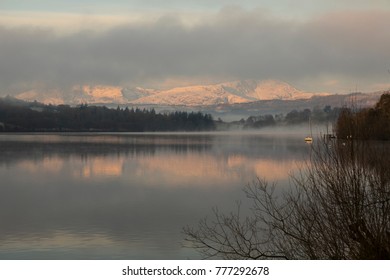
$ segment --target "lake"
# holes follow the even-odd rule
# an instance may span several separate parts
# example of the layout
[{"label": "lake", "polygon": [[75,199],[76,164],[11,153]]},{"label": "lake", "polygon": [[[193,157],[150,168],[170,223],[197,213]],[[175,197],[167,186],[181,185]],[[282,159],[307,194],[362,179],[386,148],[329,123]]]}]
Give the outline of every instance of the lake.
[{"label": "lake", "polygon": [[302,134],[244,133],[183,133],[161,134],[157,133],[143,134],[130,133],[96,134],[0,134],[0,259],[197,259],[202,258],[195,250],[183,247],[182,228],[187,225],[196,225],[199,219],[211,215],[213,206],[225,211],[233,211],[237,201],[247,202],[242,190],[244,186],[258,177],[277,182],[281,188],[288,185],[288,175],[302,164],[310,149],[303,139]]}]

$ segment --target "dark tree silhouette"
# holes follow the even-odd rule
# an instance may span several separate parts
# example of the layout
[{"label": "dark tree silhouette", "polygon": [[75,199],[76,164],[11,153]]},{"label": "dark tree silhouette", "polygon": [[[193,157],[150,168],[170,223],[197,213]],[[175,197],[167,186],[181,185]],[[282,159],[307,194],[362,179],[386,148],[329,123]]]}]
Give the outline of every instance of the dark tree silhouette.
[{"label": "dark tree silhouette", "polygon": [[10,98],[0,99],[0,121],[4,124],[1,131],[131,131],[135,132],[152,131],[188,131],[215,130],[215,124],[211,115],[198,112],[176,112],[163,114],[157,112],[153,109],[147,110],[122,108],[111,109],[104,106],[90,106],[87,104],[82,104],[76,107],[65,105],[54,106],[41,104],[37,102],[29,103],[23,102]]},{"label": "dark tree silhouette", "polygon": [[390,92],[383,94],[374,108],[358,109],[353,107],[351,108],[343,108],[337,121],[336,126],[336,133],[339,138],[346,139],[353,137],[354,139],[375,140],[390,140]]}]

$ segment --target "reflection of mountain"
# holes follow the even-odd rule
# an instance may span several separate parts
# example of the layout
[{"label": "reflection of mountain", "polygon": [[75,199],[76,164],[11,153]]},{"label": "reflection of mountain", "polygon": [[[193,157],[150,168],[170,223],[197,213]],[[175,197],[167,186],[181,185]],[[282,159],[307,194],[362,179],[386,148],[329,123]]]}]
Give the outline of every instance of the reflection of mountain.
[{"label": "reflection of mountain", "polygon": [[195,184],[199,187],[208,187],[211,182],[223,182],[226,186],[231,180],[239,181],[246,178],[262,177],[271,180],[285,180],[291,170],[296,169],[297,155],[302,156],[307,152],[305,145],[299,145],[301,138],[269,137],[263,137],[259,135],[221,134],[204,134],[150,135],[141,134],[137,135],[111,135],[80,136],[38,135],[15,136],[7,141],[2,141],[0,160],[0,166],[4,164],[15,164],[17,169],[32,176],[43,173],[47,176],[62,176],[66,174],[71,178],[108,180],[117,177],[129,176],[134,180],[138,180],[144,183],[173,187],[184,187]]},{"label": "reflection of mountain", "polygon": [[246,157],[235,155],[231,155],[233,156],[229,156],[227,164],[228,164],[230,171],[239,170],[242,174],[244,170],[247,177],[253,176],[254,173],[258,178],[262,178],[272,182],[280,180],[286,180],[288,177],[288,175],[297,170],[302,162],[297,160],[285,160],[263,159],[248,158]]},{"label": "reflection of mountain", "polygon": [[109,258],[135,259],[146,258],[168,258],[177,259],[182,249],[179,243],[181,230],[184,225],[194,223],[209,213],[211,208],[216,205],[229,209],[242,194],[242,187],[257,176],[264,177],[270,180],[284,180],[290,170],[294,169],[296,160],[300,161],[306,150],[302,139],[287,139],[254,135],[202,134],[158,134],[68,135],[0,135],[0,209],[2,225],[0,229],[0,258]]},{"label": "reflection of mountain", "polygon": [[[266,158],[271,159],[294,158],[307,152],[305,146],[300,145],[302,138],[280,134],[268,136],[264,136],[260,134],[218,133],[158,134],[94,134],[90,133],[85,135],[81,134],[49,135],[32,134],[20,135],[1,135],[0,142],[0,164],[9,165],[15,163],[22,162],[26,159],[31,158],[40,162],[42,168],[47,167],[54,170],[58,170],[59,166],[58,158],[82,157],[88,159],[92,157],[96,159],[119,155],[126,157],[154,156],[158,153],[183,154],[195,153],[226,157],[232,154],[238,154],[250,158]],[[35,170],[40,168],[31,164],[30,169]],[[99,163],[104,164],[104,158]],[[106,168],[101,165],[102,170]]]},{"label": "reflection of mountain", "polygon": [[101,157],[95,157],[88,160],[83,166],[81,173],[83,177],[88,178],[98,177],[115,176],[121,176],[123,171],[123,164],[124,160],[123,158]]},{"label": "reflection of mountain", "polygon": [[174,147],[160,147],[152,153],[126,153],[127,148],[122,147],[124,152],[117,156],[113,156],[120,151],[107,154],[96,153],[91,151],[86,153],[80,159],[74,151],[67,155],[61,154],[62,144],[45,151],[35,145],[29,147],[36,152],[40,150],[42,157],[31,159],[28,151],[18,148],[21,152],[20,157],[15,157],[16,168],[20,169],[23,173],[28,173],[33,176],[42,173],[47,175],[60,176],[66,173],[75,178],[93,179],[91,180],[130,175],[134,178],[139,178],[151,183],[174,187],[186,187],[189,182],[196,182],[199,186],[207,186],[208,182],[236,180],[243,178],[261,177],[271,180],[282,180],[286,179],[290,171],[297,168],[296,160],[286,158],[282,160],[273,158],[266,154],[262,154],[262,158],[248,153],[231,153],[226,150],[222,154],[210,152],[204,154],[201,150],[187,149],[178,153]]}]

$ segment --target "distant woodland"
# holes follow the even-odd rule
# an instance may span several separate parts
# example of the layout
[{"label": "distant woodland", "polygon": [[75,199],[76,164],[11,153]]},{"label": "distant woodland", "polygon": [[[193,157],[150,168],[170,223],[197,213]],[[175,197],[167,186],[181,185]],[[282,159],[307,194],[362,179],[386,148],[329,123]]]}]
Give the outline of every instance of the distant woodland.
[{"label": "distant woodland", "polygon": [[293,110],[286,114],[266,115],[251,116],[246,119],[228,123],[218,120],[213,120],[212,115],[199,112],[184,112],[180,111],[167,113],[157,113],[154,109],[124,108],[117,107],[116,109],[106,107],[83,104],[74,107],[67,105],[47,105],[37,102],[26,102],[10,97],[0,98],[0,131],[18,132],[83,131],[126,131],[130,132],[163,131],[204,131],[234,129],[260,129],[265,127],[297,125],[301,124],[320,123],[333,124],[336,133],[339,138],[390,140],[390,92],[383,94],[374,108],[354,108],[353,104],[349,107],[340,108],[327,105],[322,108],[317,107],[312,109]]},{"label": "distant woodland", "polygon": [[317,107],[313,109],[293,110],[286,114],[278,114],[274,115],[268,114],[265,115],[251,116],[246,119],[242,119],[238,122],[232,122],[231,125],[238,125],[245,129],[255,129],[272,126],[279,125],[287,126],[292,125],[297,125],[304,124],[309,125],[310,121],[314,123],[334,123],[337,119],[341,109],[337,107],[333,108],[327,105],[322,108]]},{"label": "distant woodland", "polygon": [[198,112],[178,112],[162,114],[163,113],[156,113],[154,109],[147,110],[145,109],[124,108],[111,109],[104,106],[91,106],[84,104],[74,107],[67,105],[46,105],[36,102],[28,103],[9,97],[0,99],[0,131],[23,132],[78,131],[126,131],[133,132],[156,131],[205,131],[215,129],[215,125],[211,115]]}]

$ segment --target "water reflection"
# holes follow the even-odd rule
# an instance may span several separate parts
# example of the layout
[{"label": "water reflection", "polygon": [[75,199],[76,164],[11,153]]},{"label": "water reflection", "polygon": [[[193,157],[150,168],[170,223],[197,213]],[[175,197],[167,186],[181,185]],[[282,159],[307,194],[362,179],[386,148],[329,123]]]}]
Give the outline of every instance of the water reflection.
[{"label": "water reflection", "polygon": [[2,179],[0,190],[0,258],[52,258],[93,259],[97,258],[142,259],[169,259],[198,258],[198,253],[181,248],[181,227],[193,223],[207,214],[214,205],[231,210],[235,200],[242,198],[242,187],[257,176],[272,180],[285,181],[289,175],[304,159],[307,149],[301,138],[256,135],[202,134],[110,134],[32,135],[0,135],[0,175]]}]

